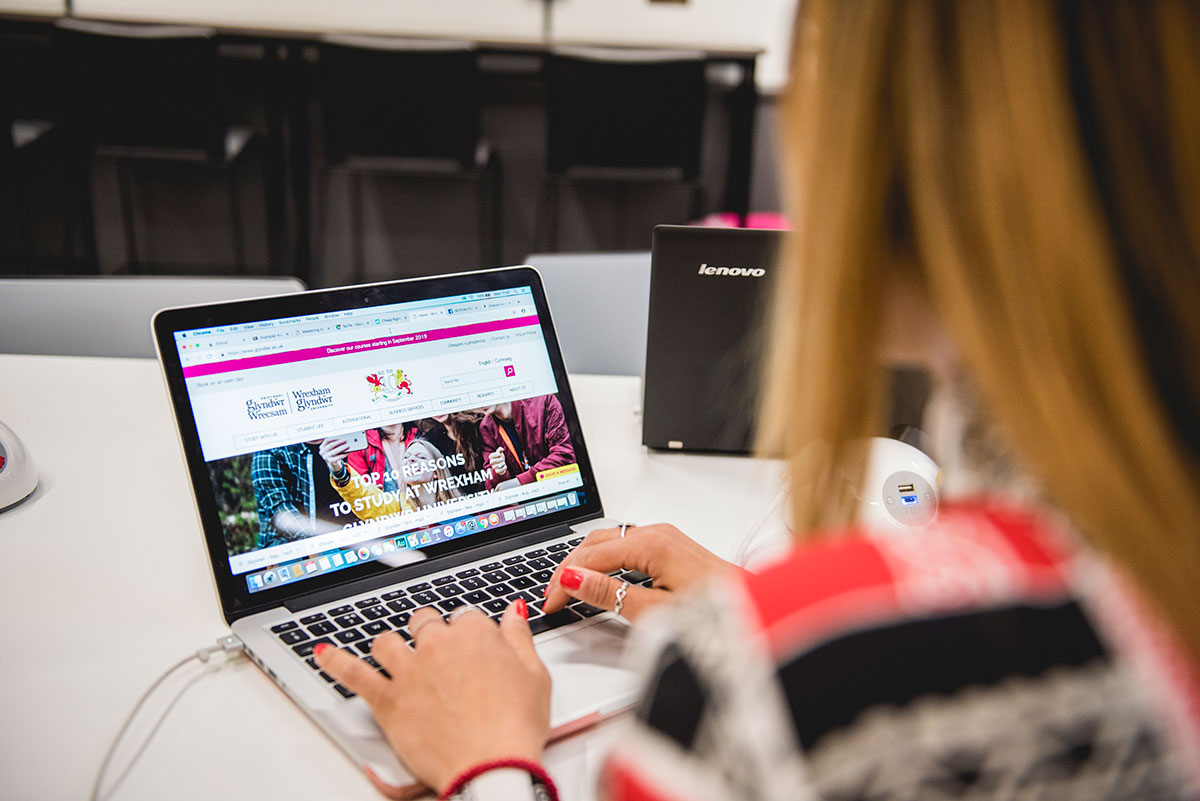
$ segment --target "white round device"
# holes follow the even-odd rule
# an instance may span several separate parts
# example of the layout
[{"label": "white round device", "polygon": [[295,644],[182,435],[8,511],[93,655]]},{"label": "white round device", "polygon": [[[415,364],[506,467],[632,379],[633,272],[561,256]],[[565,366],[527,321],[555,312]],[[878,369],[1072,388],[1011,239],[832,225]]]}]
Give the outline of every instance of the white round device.
[{"label": "white round device", "polygon": [[0,512],[29,496],[37,486],[37,476],[32,460],[21,441],[9,427],[0,422]]},{"label": "white round device", "polygon": [[936,520],[939,502],[938,486],[940,469],[936,463],[919,449],[896,439],[877,437],[871,439],[870,454],[860,497],[859,521],[864,527],[879,531],[911,530]]}]

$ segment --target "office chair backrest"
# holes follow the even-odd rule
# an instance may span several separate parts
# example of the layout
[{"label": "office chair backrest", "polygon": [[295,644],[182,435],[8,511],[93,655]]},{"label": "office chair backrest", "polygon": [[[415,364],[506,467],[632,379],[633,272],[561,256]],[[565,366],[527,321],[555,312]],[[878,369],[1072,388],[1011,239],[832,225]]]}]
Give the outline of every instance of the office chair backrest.
[{"label": "office chair backrest", "polygon": [[155,357],[150,325],[153,314],[161,308],[305,291],[306,285],[297,278],[147,278],[105,277],[93,278],[0,279],[0,353],[94,356]]},{"label": "office chair backrest", "polygon": [[700,173],[701,141],[706,95],[705,62],[699,53],[588,48],[558,48],[547,58],[548,171],[560,176],[573,167],[633,168],[677,168],[682,180],[695,180]]},{"label": "office chair backrest", "polygon": [[623,375],[640,375],[644,372],[649,302],[651,257],[649,252],[627,252],[623,253],[577,253],[535,254],[527,257],[527,263],[537,268],[542,277],[566,367],[569,372]]},{"label": "office chair backrest", "polygon": [[226,122],[220,96],[220,79],[214,29],[201,27],[164,25],[132,25],[65,19],[57,22],[57,42],[64,65],[65,92],[74,124],[91,144],[143,150],[195,150],[208,159],[218,160],[224,156]]},{"label": "office chair backrest", "polygon": [[337,164],[352,156],[453,159],[466,168],[474,167],[476,150],[481,134],[481,92],[475,45],[465,42],[350,36],[326,36],[322,43],[320,79],[328,163]]}]

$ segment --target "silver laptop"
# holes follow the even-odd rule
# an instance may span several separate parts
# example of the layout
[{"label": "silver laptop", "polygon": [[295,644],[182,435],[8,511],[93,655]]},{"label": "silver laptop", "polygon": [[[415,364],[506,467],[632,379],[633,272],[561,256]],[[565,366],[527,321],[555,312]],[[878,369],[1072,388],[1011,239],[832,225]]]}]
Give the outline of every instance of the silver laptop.
[{"label": "silver laptop", "polygon": [[375,636],[392,630],[409,640],[408,619],[416,608],[430,606],[446,614],[468,603],[495,617],[515,598],[527,599],[537,646],[553,677],[551,725],[561,736],[629,707],[634,691],[632,675],[618,664],[626,625],[611,614],[577,603],[550,617],[541,612],[542,592],[553,569],[589,530],[606,524],[540,278],[533,268],[520,267],[164,310],[154,316],[154,334],[176,417],[223,615],[254,662],[356,762],[395,786],[414,782],[392,752],[364,702],[317,668],[311,650],[323,641],[350,651],[380,670],[370,653]]}]

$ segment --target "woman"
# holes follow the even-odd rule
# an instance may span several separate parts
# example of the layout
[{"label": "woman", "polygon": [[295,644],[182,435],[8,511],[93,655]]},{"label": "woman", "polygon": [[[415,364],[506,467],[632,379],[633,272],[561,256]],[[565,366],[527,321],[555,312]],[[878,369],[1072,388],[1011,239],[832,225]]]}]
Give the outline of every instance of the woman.
[{"label": "woman", "polygon": [[333,439],[324,441],[320,451],[329,466],[332,486],[359,520],[375,520],[447,503],[462,495],[441,452],[426,440],[417,438],[397,453],[397,444],[388,439],[384,439],[384,451],[387,455],[384,489],[377,485],[370,476],[365,476],[347,464],[344,441]]},{"label": "woman", "polygon": [[[1200,10],[1186,2],[804,0],[797,23],[791,80],[782,102],[789,208],[797,226],[777,289],[776,334],[763,430],[779,434],[765,445],[787,457],[795,532],[825,531],[755,577],[728,567],[668,526],[593,533],[560,567],[545,606],[549,612],[572,596],[613,608],[619,582],[605,573],[623,565],[651,574],[660,590],[629,588],[623,611],[632,618],[687,588],[689,598],[645,623],[648,695],[607,763],[605,793],[612,799],[889,798],[1187,798],[1200,796],[1200,613],[1200,414]],[[476,798],[528,798],[546,730],[546,682],[516,609],[494,631],[479,614],[465,614],[446,625],[426,611],[413,616],[415,652],[381,636],[373,651],[395,678],[389,682],[335,649],[318,656],[321,666],[364,694],[397,749],[417,775],[443,794],[468,790]],[[880,430],[880,371],[869,368],[886,355],[920,359],[981,398],[977,411],[1039,489],[1042,501],[1017,509],[996,499],[949,503],[935,527],[885,540],[853,530],[854,442]],[[411,713],[437,723],[417,736],[400,722]],[[491,698],[487,686],[505,686],[505,699]],[[489,769],[505,758],[520,768]]]}]

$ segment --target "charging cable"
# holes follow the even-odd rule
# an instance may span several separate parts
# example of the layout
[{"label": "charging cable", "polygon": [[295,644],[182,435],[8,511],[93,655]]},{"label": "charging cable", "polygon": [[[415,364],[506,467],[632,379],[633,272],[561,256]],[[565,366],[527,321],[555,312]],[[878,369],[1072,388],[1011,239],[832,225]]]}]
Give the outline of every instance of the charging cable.
[{"label": "charging cable", "polygon": [[735,553],[734,562],[744,568],[754,554],[754,543],[768,523],[787,498],[789,492],[786,480],[781,476],[779,490],[766,510],[755,520],[742,537]]},{"label": "charging cable", "polygon": [[102,762],[90,795],[91,801],[100,801],[111,797],[121,785],[144,752],[171,710],[185,693],[205,673],[198,673],[186,682],[165,707],[123,770],[102,796],[101,789],[111,761],[117,749],[140,710],[156,689],[175,673],[195,660],[206,664],[214,653],[225,653],[231,655],[227,660],[241,653],[244,649],[244,643],[235,635],[230,634],[217,640],[216,644],[202,648],[177,662],[160,675],[140,697],[115,736]]}]

